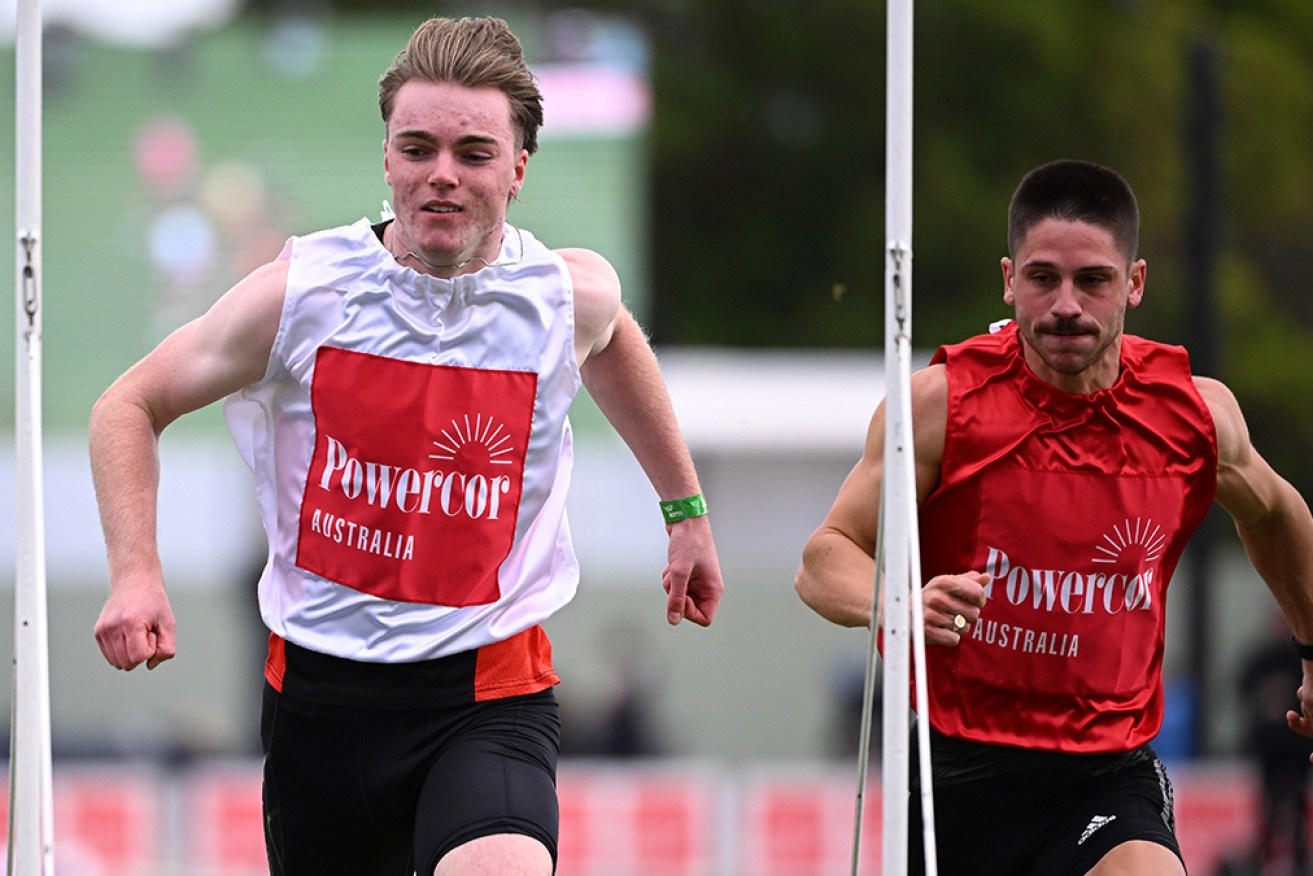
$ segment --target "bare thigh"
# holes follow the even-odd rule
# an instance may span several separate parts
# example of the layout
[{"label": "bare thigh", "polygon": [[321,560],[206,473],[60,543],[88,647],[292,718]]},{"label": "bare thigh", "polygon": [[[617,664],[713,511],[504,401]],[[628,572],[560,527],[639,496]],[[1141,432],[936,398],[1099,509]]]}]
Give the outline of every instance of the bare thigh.
[{"label": "bare thigh", "polygon": [[542,843],[530,837],[516,834],[497,834],[472,840],[454,849],[443,857],[436,866],[433,876],[525,876],[552,876],[553,866],[551,855]]},{"label": "bare thigh", "polygon": [[1088,872],[1087,876],[1185,876],[1185,870],[1181,862],[1171,850],[1156,843],[1140,840],[1132,840],[1114,847]]}]

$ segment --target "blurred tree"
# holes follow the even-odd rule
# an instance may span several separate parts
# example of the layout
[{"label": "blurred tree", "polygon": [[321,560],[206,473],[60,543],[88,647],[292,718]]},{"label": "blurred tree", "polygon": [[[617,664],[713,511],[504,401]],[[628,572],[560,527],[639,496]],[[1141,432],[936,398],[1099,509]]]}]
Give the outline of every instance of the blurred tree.
[{"label": "blurred tree", "polygon": [[[1185,287],[1184,212],[1188,204],[1187,153],[1188,53],[1202,39],[1217,51],[1220,88],[1222,252],[1218,253],[1221,333],[1217,373],[1236,388],[1261,450],[1309,496],[1313,494],[1313,408],[1303,403],[1313,385],[1313,304],[1307,288],[1313,267],[1313,5],[1305,0],[1089,0],[1066,4],[941,0],[916,7],[914,206],[914,333],[921,347],[956,340],[1005,315],[997,263],[1005,251],[1004,214],[1013,186],[1025,170],[1056,157],[1084,157],[1117,167],[1138,190],[1144,219],[1140,252],[1151,264],[1146,303],[1129,317],[1129,331],[1185,344],[1194,291]],[[656,120],[653,138],[657,341],[750,346],[874,346],[882,340],[884,197],[884,4],[863,0],[579,0],[570,4],[640,17],[653,41]]]},{"label": "blurred tree", "polygon": [[1306,497],[1313,497],[1313,409],[1306,401],[1313,396],[1313,239],[1313,35],[1313,6],[1303,0],[1217,0],[1217,32],[1223,45],[1224,131],[1224,171],[1227,181],[1227,262],[1221,289],[1224,322],[1224,374],[1245,407],[1256,445],[1279,470],[1289,474]]},{"label": "blurred tree", "polygon": [[656,112],[654,201],[658,340],[749,346],[873,345],[882,335],[884,187],[884,11],[881,4],[792,0],[764,4],[740,0],[664,7],[654,24]]}]

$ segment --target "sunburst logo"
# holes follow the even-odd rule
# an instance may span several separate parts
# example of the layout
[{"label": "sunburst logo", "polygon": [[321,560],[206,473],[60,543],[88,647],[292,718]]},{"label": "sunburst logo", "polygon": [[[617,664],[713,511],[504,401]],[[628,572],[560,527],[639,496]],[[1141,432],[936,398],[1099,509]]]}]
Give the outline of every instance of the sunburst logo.
[{"label": "sunburst logo", "polygon": [[485,421],[482,414],[476,414],[473,423],[467,413],[461,421],[453,419],[449,427],[442,430],[443,441],[433,440],[432,444],[441,452],[430,453],[428,458],[446,461],[456,461],[464,466],[471,464],[476,466],[484,463],[496,465],[510,465],[513,461],[509,456],[513,452],[508,431],[490,415]]},{"label": "sunburst logo", "polygon": [[1128,551],[1137,549],[1143,552],[1142,562],[1146,564],[1152,563],[1160,558],[1167,540],[1160,527],[1151,520],[1138,518],[1133,522],[1128,518],[1119,526],[1115,525],[1111,532],[1103,536],[1104,544],[1096,545],[1096,555],[1091,562],[1107,564],[1117,563]]}]

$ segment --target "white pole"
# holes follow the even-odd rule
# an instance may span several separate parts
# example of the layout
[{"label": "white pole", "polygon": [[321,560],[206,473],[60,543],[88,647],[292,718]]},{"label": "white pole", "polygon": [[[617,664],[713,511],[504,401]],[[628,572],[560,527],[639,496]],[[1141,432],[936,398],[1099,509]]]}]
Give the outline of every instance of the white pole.
[{"label": "white pole", "polygon": [[[878,643],[883,596],[881,584],[884,565],[884,550],[885,532],[882,524],[878,531],[875,555],[875,572],[871,616],[869,624],[870,631],[864,681],[858,752],[858,774],[850,876],[858,876],[860,865],[866,789],[868,784],[870,741],[873,715],[876,668],[879,660]],[[880,498],[879,520],[884,521],[886,509],[886,491],[882,488]]]},{"label": "white pole", "polygon": [[882,487],[880,501],[870,639],[858,760],[859,773],[851,874],[858,875],[879,622],[883,621],[882,822],[882,874],[898,876],[908,873],[910,680],[914,671],[917,704],[923,720],[917,722],[925,876],[937,876],[929,739],[923,610],[919,596],[921,577],[910,384],[912,277],[912,190],[913,0],[887,0],[885,363],[887,385]]},{"label": "white pole", "polygon": [[919,535],[910,389],[912,310],[912,212],[913,0],[888,0],[886,172],[886,279],[885,352],[887,381],[885,446],[881,529],[885,545],[884,698],[882,785],[883,813],[883,874],[902,874],[907,872],[909,756],[909,659],[915,674],[917,701],[923,719],[918,722],[918,755],[920,767],[925,876],[937,876],[928,728],[924,630],[920,591]]},{"label": "white pole", "polygon": [[[910,467],[908,456],[910,436],[909,424],[903,421],[896,340],[887,339],[885,356],[887,378],[885,448],[883,463],[883,512],[880,525],[885,563],[883,571],[877,568],[877,579],[883,574],[883,586],[876,589],[883,594],[884,610],[882,757],[882,873],[907,874],[908,789],[909,785],[908,738],[910,703],[909,601],[908,532],[905,514],[907,486],[900,474],[904,466]],[[886,305],[886,325],[896,326],[894,296],[889,294]]]},{"label": "white pole", "polygon": [[41,223],[42,36],[40,0],[19,0],[17,7],[16,48],[16,414],[17,542],[13,702],[11,736],[8,872],[13,876],[40,876],[53,873],[53,821],[48,638],[45,564],[41,388]]}]

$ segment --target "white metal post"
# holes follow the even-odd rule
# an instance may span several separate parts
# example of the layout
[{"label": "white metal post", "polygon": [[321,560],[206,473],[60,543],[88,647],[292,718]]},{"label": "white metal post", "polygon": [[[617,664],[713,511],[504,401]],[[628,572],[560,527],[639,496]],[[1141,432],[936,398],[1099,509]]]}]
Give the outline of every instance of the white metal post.
[{"label": "white metal post", "polygon": [[920,799],[926,876],[937,875],[928,728],[923,613],[919,594],[921,581],[910,380],[912,313],[913,0],[889,0],[887,18],[886,237],[885,361],[887,382],[881,537],[885,562],[883,573],[884,616],[884,688],[882,772],[883,834],[882,873],[907,873],[910,680],[914,676],[919,711],[917,752],[922,780]]},{"label": "white metal post", "polygon": [[42,26],[40,0],[19,0],[17,7],[16,46],[16,412],[17,546],[11,743],[8,871],[13,876],[41,876],[53,873],[53,820],[48,635],[45,562],[41,386],[42,275],[41,230]]}]

